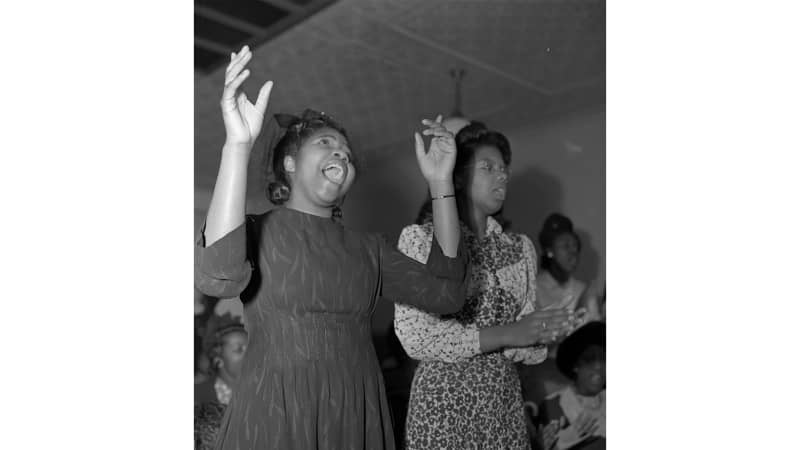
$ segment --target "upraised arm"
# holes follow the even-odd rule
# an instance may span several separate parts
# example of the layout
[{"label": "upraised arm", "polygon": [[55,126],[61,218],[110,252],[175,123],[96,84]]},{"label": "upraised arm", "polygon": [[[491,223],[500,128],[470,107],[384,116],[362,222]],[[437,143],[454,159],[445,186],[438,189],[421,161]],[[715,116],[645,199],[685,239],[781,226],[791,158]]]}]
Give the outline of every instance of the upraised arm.
[{"label": "upraised arm", "polygon": [[222,98],[220,103],[226,134],[226,140],[222,150],[221,163],[208,212],[206,225],[204,233],[205,245],[211,245],[219,239],[235,229],[244,222],[247,179],[247,168],[252,147],[262,127],[265,113],[273,84],[270,80],[262,86],[255,104],[251,103],[244,92],[240,92],[239,88],[251,73],[245,67],[252,57],[250,49],[246,46],[237,54],[231,54],[231,61],[226,71]]},{"label": "upraised arm", "polygon": [[425,151],[423,138],[419,133],[415,133],[415,149],[418,162],[421,171],[428,184],[432,199],[434,234],[445,255],[454,258],[458,249],[460,237],[460,228],[453,181],[453,173],[456,157],[456,147],[453,134],[443,127],[441,114],[435,121],[425,119],[421,122],[428,128],[423,131],[422,135],[433,136],[427,151]]},{"label": "upraised arm", "polygon": [[273,82],[267,82],[262,86],[255,104],[251,103],[239,88],[250,73],[245,67],[252,57],[250,50],[246,45],[237,55],[233,53],[225,74],[225,83],[220,104],[226,132],[226,140],[222,150],[220,167],[208,211],[206,223],[200,232],[195,251],[195,285],[202,292],[213,297],[232,297],[237,295],[248,285],[252,268],[247,260],[247,232],[245,224],[245,211],[247,176],[247,168],[252,147],[261,129]]}]

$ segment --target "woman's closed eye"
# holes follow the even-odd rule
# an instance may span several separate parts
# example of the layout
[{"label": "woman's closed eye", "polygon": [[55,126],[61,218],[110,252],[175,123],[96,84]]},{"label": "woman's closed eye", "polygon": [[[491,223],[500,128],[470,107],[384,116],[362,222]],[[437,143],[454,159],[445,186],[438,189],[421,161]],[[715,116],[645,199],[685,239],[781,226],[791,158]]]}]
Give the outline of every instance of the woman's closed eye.
[{"label": "woman's closed eye", "polygon": [[492,166],[489,162],[485,161],[481,161],[476,164],[476,165],[479,169],[491,172],[492,170]]},{"label": "woman's closed eye", "polygon": [[337,143],[333,138],[327,137],[322,137],[318,139],[318,143],[326,147],[335,147]]},{"label": "woman's closed eye", "polygon": [[500,164],[494,164],[490,162],[486,161],[480,161],[475,165],[480,169],[486,171],[490,173],[499,173],[508,174],[510,170],[507,166]]}]

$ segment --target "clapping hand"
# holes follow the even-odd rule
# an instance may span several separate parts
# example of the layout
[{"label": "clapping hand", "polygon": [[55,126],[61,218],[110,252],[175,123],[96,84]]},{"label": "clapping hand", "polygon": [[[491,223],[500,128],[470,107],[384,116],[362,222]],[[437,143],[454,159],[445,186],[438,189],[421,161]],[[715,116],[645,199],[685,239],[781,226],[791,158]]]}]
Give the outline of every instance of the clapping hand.
[{"label": "clapping hand", "polygon": [[512,326],[508,344],[510,347],[521,347],[530,346],[536,344],[548,344],[554,342],[569,333],[573,327],[573,317],[567,310],[563,309],[557,310],[538,310],[526,315],[510,326]]}]

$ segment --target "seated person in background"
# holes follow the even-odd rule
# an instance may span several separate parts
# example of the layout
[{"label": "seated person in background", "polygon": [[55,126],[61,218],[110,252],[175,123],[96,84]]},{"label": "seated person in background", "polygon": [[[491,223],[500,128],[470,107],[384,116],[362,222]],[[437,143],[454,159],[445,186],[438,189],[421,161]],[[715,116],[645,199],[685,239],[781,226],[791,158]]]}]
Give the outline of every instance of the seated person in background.
[{"label": "seated person in background", "polygon": [[241,321],[230,314],[226,314],[222,316],[212,316],[207,326],[208,332],[205,341],[205,354],[211,363],[210,376],[204,381],[195,385],[195,449],[212,449],[225,409],[231,398],[235,384],[239,376],[247,345],[247,334]]},{"label": "seated person in background", "polygon": [[[560,371],[572,381],[569,386],[548,396],[546,400],[539,405],[536,421],[543,438],[538,440],[540,445],[547,450],[553,448],[561,450],[572,449],[604,449],[606,429],[605,406],[605,387],[606,383],[605,370],[605,324],[601,322],[591,322],[576,331],[562,342],[559,348],[556,364]],[[557,428],[557,434],[545,433],[545,428]]]},{"label": "seated person in background", "polygon": [[587,290],[587,284],[573,276],[579,264],[581,248],[581,242],[577,234],[574,230],[572,221],[562,214],[554,213],[547,217],[538,236],[543,255],[540,265],[541,269],[536,279],[537,303],[540,308],[549,309],[567,308],[570,312],[574,312],[581,307],[585,307],[590,316],[589,320],[599,320],[599,312],[597,294],[591,290]]}]

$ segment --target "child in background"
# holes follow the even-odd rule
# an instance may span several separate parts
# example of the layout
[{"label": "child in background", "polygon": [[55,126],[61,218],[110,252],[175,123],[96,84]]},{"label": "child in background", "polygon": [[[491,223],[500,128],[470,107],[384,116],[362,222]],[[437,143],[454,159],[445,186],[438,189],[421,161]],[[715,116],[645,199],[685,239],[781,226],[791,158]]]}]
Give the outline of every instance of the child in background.
[{"label": "child in background", "polygon": [[556,361],[558,369],[571,380],[571,384],[565,388],[548,396],[538,409],[537,423],[542,433],[546,427],[558,429],[557,435],[543,440],[542,447],[546,449],[572,450],[605,449],[606,420],[605,415],[605,340],[605,324],[601,322],[591,322],[576,331],[561,343]]},{"label": "child in background", "polygon": [[201,450],[212,449],[226,407],[230,401],[236,382],[241,372],[241,368],[247,346],[247,334],[241,321],[229,314],[221,316],[212,316],[207,326],[208,332],[205,341],[205,354],[211,363],[211,372],[204,382],[195,385],[195,448]]}]

